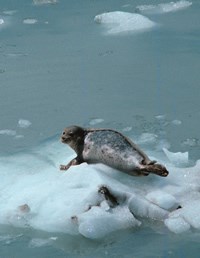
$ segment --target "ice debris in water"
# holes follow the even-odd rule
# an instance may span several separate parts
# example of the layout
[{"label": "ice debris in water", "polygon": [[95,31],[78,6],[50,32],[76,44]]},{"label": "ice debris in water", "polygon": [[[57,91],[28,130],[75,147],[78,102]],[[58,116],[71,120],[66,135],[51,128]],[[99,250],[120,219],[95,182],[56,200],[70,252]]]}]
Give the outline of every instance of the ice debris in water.
[{"label": "ice debris in water", "polygon": [[14,136],[16,135],[16,131],[15,130],[5,129],[4,130],[0,130],[0,135]]},{"label": "ice debris in water", "polygon": [[12,15],[16,13],[18,11],[16,10],[7,10],[2,12],[4,13],[2,14],[8,15]]},{"label": "ice debris in water", "polygon": [[124,132],[129,132],[133,129],[131,128],[133,127],[129,126],[124,128],[121,130]]},{"label": "ice debris in water", "polygon": [[156,134],[150,133],[142,133],[138,140],[137,141],[138,144],[143,144],[156,143],[158,136]]},{"label": "ice debris in water", "polygon": [[23,21],[24,24],[33,25],[31,24],[36,24],[38,22],[37,19],[29,18],[25,19]]},{"label": "ice debris in water", "polygon": [[19,119],[18,124],[19,127],[22,128],[26,128],[30,127],[32,123],[28,120],[23,119]]},{"label": "ice debris in water", "polygon": [[0,19],[0,25],[3,25],[4,23],[4,21],[1,17]]},{"label": "ice debris in water", "polygon": [[[56,140],[51,140],[37,147],[30,152],[22,153],[9,156],[0,157],[0,187],[1,191],[0,200],[0,223],[12,225],[16,227],[28,227],[49,232],[62,232],[75,235],[80,234],[91,239],[97,239],[105,236],[112,232],[124,229],[130,228],[147,226],[149,222],[152,229],[157,230],[157,222],[154,227],[154,220],[159,221],[160,227],[166,227],[171,231],[175,233],[179,233],[194,229],[200,230],[200,161],[197,161],[195,167],[179,168],[175,167],[171,161],[167,162],[162,161],[162,153],[160,157],[157,152],[153,154],[168,168],[169,174],[167,178],[162,178],[155,175],[151,175],[147,177],[133,177],[100,164],[90,165],[84,163],[78,166],[73,166],[65,173],[60,173],[59,169],[59,165],[72,159],[73,151],[60,143]],[[51,239],[34,239],[30,242],[30,246],[40,246],[47,245]],[[114,201],[107,198],[99,190],[102,186],[107,187],[114,198]]]},{"label": "ice debris in water", "polygon": [[52,238],[45,239],[41,238],[34,238],[30,241],[29,246],[29,247],[33,248],[38,247],[42,247],[51,245],[52,241]]},{"label": "ice debris in water", "polygon": [[182,142],[182,145],[190,146],[191,147],[195,147],[200,146],[200,144],[199,139],[195,138],[188,138]]},{"label": "ice debris in water", "polygon": [[94,125],[104,122],[104,119],[99,118],[95,118],[95,119],[90,120],[89,124],[92,125]]},{"label": "ice debris in water", "polygon": [[50,4],[54,4],[58,3],[58,0],[33,0],[33,4],[36,5],[41,5]]},{"label": "ice debris in water", "polygon": [[109,12],[100,14],[95,16],[94,20],[96,23],[103,24],[107,30],[107,34],[118,34],[128,32],[137,32],[152,29],[156,24],[148,18],[140,14],[117,11],[113,11],[115,12]]},{"label": "ice debris in water", "polygon": [[175,125],[181,125],[183,123],[179,120],[176,119],[172,121],[172,124]]},{"label": "ice debris in water", "polygon": [[180,10],[185,9],[192,5],[192,2],[184,0],[179,0],[181,1],[167,3],[163,3],[155,5],[140,5],[136,7],[136,11],[145,14],[159,14],[164,13],[175,12]]},{"label": "ice debris in water", "polygon": [[188,156],[188,152],[183,152],[185,153],[179,152],[174,153],[169,151],[168,149],[164,148],[163,149],[163,150],[165,154],[171,163],[172,163],[176,165],[182,165],[187,164],[189,160]]}]

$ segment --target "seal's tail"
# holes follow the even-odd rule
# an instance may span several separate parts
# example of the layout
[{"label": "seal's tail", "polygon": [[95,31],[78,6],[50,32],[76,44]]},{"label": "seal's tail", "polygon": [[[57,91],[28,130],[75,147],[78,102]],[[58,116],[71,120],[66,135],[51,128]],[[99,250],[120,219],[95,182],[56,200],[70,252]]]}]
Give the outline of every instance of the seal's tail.
[{"label": "seal's tail", "polygon": [[160,164],[151,163],[146,165],[142,168],[143,173],[144,172],[153,173],[160,176],[164,177],[168,176],[169,172],[167,170],[164,166]]}]

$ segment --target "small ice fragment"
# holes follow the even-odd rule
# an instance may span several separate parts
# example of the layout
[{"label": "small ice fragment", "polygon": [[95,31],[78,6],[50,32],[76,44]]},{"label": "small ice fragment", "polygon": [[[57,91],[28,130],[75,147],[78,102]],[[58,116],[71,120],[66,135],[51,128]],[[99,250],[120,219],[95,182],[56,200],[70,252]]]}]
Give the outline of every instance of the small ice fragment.
[{"label": "small ice fragment", "polygon": [[190,228],[190,224],[185,221],[182,217],[170,217],[166,219],[165,218],[164,224],[167,226],[169,230],[177,234],[178,234],[188,231]]},{"label": "small ice fragment", "polygon": [[0,135],[14,136],[16,135],[16,131],[8,129],[4,129],[6,130],[0,130]]},{"label": "small ice fragment", "polygon": [[50,239],[35,238],[34,238],[30,241],[29,246],[29,247],[33,248],[37,247],[41,247],[49,245],[51,241]]},{"label": "small ice fragment", "polygon": [[24,138],[24,135],[16,135],[15,137],[16,139],[20,139]]},{"label": "small ice fragment", "polygon": [[166,115],[158,115],[154,117],[159,120],[164,120],[166,117]]},{"label": "small ice fragment", "polygon": [[189,138],[185,140],[182,142],[182,145],[186,145],[191,147],[195,147],[200,145],[199,139],[195,138]]},{"label": "small ice fragment", "polygon": [[179,0],[181,1],[166,3],[162,3],[155,5],[140,5],[136,7],[136,11],[145,14],[159,14],[173,12],[179,11],[187,8],[192,5],[192,2],[184,0]]},{"label": "small ice fragment", "polygon": [[172,124],[177,125],[181,125],[183,123],[179,120],[174,120],[173,119]]},{"label": "small ice fragment", "polygon": [[91,125],[95,125],[103,122],[104,120],[105,119],[97,118],[96,119],[92,119],[89,123]]},{"label": "small ice fragment", "polygon": [[33,0],[33,4],[36,5],[53,4],[54,4],[58,3],[58,0]]},{"label": "small ice fragment", "polygon": [[128,132],[132,130],[132,127],[126,127],[121,130],[124,132]]},{"label": "small ice fragment", "polygon": [[3,11],[3,14],[8,15],[12,15],[16,13],[18,11],[16,10],[6,10],[8,11]]},{"label": "small ice fragment", "polygon": [[145,133],[141,134],[141,135],[138,140],[138,143],[143,144],[155,143],[157,140],[157,135],[150,133]]},{"label": "small ice fragment", "polygon": [[19,127],[22,128],[28,128],[32,123],[28,120],[23,119],[19,119],[18,124]]},{"label": "small ice fragment", "polygon": [[28,18],[29,19],[24,19],[23,22],[24,24],[33,25],[31,24],[36,24],[38,21],[36,19]]},{"label": "small ice fragment", "polygon": [[0,25],[4,24],[4,21],[1,17],[0,21]]},{"label": "small ice fragment", "polygon": [[169,151],[165,148],[163,148],[163,150],[165,154],[169,160],[171,162],[176,165],[182,165],[188,163],[188,158],[189,160],[188,155],[189,157],[188,152],[183,152],[185,153],[179,152],[174,153]]},{"label": "small ice fragment", "polygon": [[153,191],[147,194],[146,197],[147,199],[160,207],[167,210],[173,210],[177,208],[178,207],[178,203],[175,198],[173,195],[172,197],[172,195],[160,190],[155,190],[157,191]]}]

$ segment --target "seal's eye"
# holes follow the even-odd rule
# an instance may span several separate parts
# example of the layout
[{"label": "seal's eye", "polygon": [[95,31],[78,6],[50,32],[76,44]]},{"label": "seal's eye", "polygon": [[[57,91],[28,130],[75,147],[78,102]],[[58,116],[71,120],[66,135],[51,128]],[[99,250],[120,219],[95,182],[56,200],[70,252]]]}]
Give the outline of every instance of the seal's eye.
[{"label": "seal's eye", "polygon": [[65,132],[63,132],[63,135],[65,135]]}]

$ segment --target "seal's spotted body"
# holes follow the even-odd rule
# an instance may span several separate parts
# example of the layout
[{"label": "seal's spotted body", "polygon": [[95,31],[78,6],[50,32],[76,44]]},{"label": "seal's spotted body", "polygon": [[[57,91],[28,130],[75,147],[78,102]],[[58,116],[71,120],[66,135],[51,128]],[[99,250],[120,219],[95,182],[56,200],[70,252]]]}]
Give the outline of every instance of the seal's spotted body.
[{"label": "seal's spotted body", "polygon": [[61,138],[62,142],[69,144],[70,147],[74,149],[78,156],[67,165],[61,165],[60,170],[66,170],[72,165],[77,165],[83,162],[92,163],[102,163],[109,166],[132,175],[147,175],[150,173],[154,173],[161,176],[167,176],[168,172],[165,167],[159,164],[155,164],[155,161],[151,161],[145,153],[136,145],[130,140],[119,132],[109,129],[84,129],[80,127],[76,126],[72,126],[65,129]]},{"label": "seal's spotted body", "polygon": [[99,163],[99,161],[107,165],[123,171],[128,171],[136,169],[142,161],[143,157],[135,150],[133,148],[130,144],[128,144],[127,140],[118,133],[114,131],[104,130],[98,131],[88,132],[85,138],[84,143],[84,147],[82,155],[84,160],[89,163]]}]

